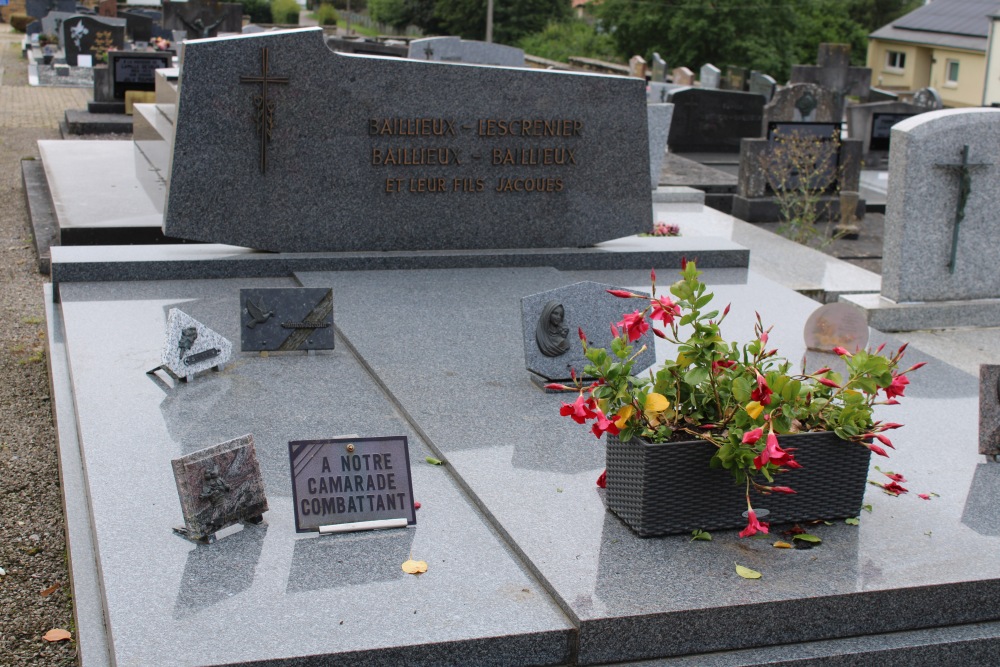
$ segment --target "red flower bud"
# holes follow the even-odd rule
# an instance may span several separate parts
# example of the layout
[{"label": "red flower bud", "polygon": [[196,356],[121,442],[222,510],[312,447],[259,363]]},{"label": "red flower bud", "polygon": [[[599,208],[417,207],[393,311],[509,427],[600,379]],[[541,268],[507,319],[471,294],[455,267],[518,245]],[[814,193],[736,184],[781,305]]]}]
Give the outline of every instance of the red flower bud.
[{"label": "red flower bud", "polygon": [[871,443],[861,443],[871,451],[879,455],[884,457],[888,457],[888,454],[880,447]]},{"label": "red flower bud", "polygon": [[885,445],[891,448],[896,449],[889,438],[881,434],[876,434],[876,438]]},{"label": "red flower bud", "polygon": [[904,372],[908,372],[916,370],[926,365],[926,362],[917,362],[919,363],[915,364],[905,371]]},{"label": "red flower bud", "polygon": [[611,289],[605,290],[610,294],[619,298],[630,298],[637,297],[639,296],[625,290]]},{"label": "red flower bud", "polygon": [[601,474],[596,481],[597,486],[601,488],[606,488],[606,482],[607,472],[605,469]]},{"label": "red flower bud", "polygon": [[654,327],[653,326],[652,330],[654,334],[662,339],[666,339],[667,335],[662,331]]},{"label": "red flower bud", "polygon": [[546,389],[560,391],[564,391],[571,390],[572,388],[562,384],[556,383],[545,384],[544,387]]},{"label": "red flower bud", "polygon": [[769,491],[774,492],[788,494],[794,494],[797,492],[789,487],[781,486],[774,486],[768,487]]},{"label": "red flower bud", "polygon": [[827,378],[818,378],[817,381],[821,384],[828,387],[839,389],[841,387],[835,382]]},{"label": "red flower bud", "polygon": [[578,328],[578,335],[581,341],[586,342],[587,340],[586,336],[582,330],[582,328]]},{"label": "red flower bud", "polygon": [[656,280],[656,278],[655,269],[651,269],[650,273],[650,277],[651,283],[655,284]]},{"label": "red flower bud", "polygon": [[838,346],[833,348],[833,353],[842,356],[852,356],[850,352],[842,347]]},{"label": "red flower bud", "polygon": [[723,312],[723,317],[725,317],[730,312],[731,304],[731,302],[729,305],[728,303]]},{"label": "red flower bud", "polygon": [[814,372],[813,375],[821,375],[826,373],[832,370],[828,367],[824,367]]}]

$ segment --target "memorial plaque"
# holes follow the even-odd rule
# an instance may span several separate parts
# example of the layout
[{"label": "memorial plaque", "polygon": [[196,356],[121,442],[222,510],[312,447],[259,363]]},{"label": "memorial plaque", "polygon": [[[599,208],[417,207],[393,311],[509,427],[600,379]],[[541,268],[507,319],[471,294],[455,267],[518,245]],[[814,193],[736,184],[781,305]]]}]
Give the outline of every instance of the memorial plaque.
[{"label": "memorial plaque", "polygon": [[841,303],[830,303],[822,306],[813,312],[807,320],[804,330],[804,338],[808,350],[830,353],[834,347],[842,347],[848,350],[863,349],[867,344],[869,336],[869,329],[864,312],[851,304]]},{"label": "memorial plaque", "polygon": [[[405,436],[366,438],[342,437],[322,440],[292,441],[288,443],[291,469],[296,532],[311,532],[329,526],[405,519],[407,525],[416,524],[407,440]],[[363,524],[356,529],[367,528]]]},{"label": "memorial plaque", "polygon": [[241,351],[281,351],[334,349],[333,304],[332,288],[255,288],[241,290]]},{"label": "memorial plaque", "polygon": [[739,152],[741,138],[757,138],[761,136],[765,100],[762,95],[733,91],[686,88],[669,93],[668,101],[676,105],[668,139],[671,152]]},{"label": "memorial plaque", "polygon": [[891,129],[894,125],[901,121],[918,114],[902,113],[872,113],[869,151],[888,151],[890,147]]},{"label": "memorial plaque", "polygon": [[113,74],[113,93],[115,99],[124,99],[126,91],[132,90],[139,91],[155,91],[155,73],[157,69],[171,67],[172,63],[173,52],[169,51],[157,52],[116,52],[109,52],[109,68]]},{"label": "memorial plaque", "polygon": [[[589,281],[585,281],[521,298],[523,337],[526,367],[536,378],[536,383],[559,382],[570,382],[572,369],[578,377],[582,377],[584,368],[589,362],[584,355],[578,332],[582,328],[590,346],[609,348],[612,340],[611,325],[622,320],[624,315],[642,307],[646,302],[621,299],[610,294],[607,290],[624,288]],[[646,344],[647,349],[637,357],[632,369],[633,374],[638,374],[656,362],[652,331],[648,331],[633,344],[636,351]],[[637,294],[649,295],[636,290]]]},{"label": "memorial plaque", "polygon": [[175,532],[195,541],[214,542],[214,533],[240,522],[261,523],[263,512],[268,510],[266,495],[252,435],[248,434],[238,438],[194,452],[171,461],[185,523],[184,528],[174,528]]},{"label": "memorial plaque", "polygon": [[218,369],[231,358],[232,344],[225,338],[180,310],[173,307],[168,313],[165,342],[161,352],[161,366],[147,372],[151,374],[160,369],[166,370],[171,376],[185,381],[199,372],[210,369]]}]

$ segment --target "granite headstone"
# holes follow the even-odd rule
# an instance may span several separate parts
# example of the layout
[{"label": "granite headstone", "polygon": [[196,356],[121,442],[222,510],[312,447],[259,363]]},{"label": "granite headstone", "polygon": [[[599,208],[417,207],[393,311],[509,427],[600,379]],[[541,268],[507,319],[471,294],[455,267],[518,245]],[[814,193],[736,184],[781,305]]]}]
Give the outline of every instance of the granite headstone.
[{"label": "granite headstone", "polygon": [[218,369],[230,359],[232,351],[232,343],[216,332],[177,308],[170,308],[167,317],[165,338],[160,357],[160,366],[150,371],[150,375],[159,369],[164,369],[172,376],[185,381],[199,372],[211,369]]},{"label": "granite headstone", "polygon": [[841,115],[843,111],[846,96],[858,96],[862,102],[866,102],[871,84],[872,70],[868,67],[850,66],[851,45],[847,44],[821,43],[818,48],[817,65],[793,65],[790,79],[790,83],[812,83],[834,93],[836,107]]},{"label": "granite headstone", "polygon": [[139,91],[155,91],[155,69],[168,68],[172,66],[173,51],[148,52],[132,51],[111,51],[109,55],[108,67],[112,82],[114,99],[124,100],[126,91],[132,90]]},{"label": "granite headstone", "polygon": [[924,112],[928,110],[913,104],[896,101],[886,101],[852,105],[847,106],[847,126],[849,137],[863,141],[864,161],[871,166],[877,166],[890,150],[891,128],[897,123],[905,119]]},{"label": "granite headstone", "polygon": [[252,288],[241,290],[241,351],[284,351],[334,349],[333,306],[332,288]]},{"label": "granite headstone", "polygon": [[718,152],[739,153],[741,139],[762,137],[763,110],[765,102],[762,95],[735,91],[684,88],[670,93],[668,99],[675,107],[668,143],[672,152],[680,153],[691,152]]},{"label": "granite headstone", "polygon": [[764,109],[764,124],[779,122],[809,122],[840,123],[835,94],[816,85],[806,83],[804,84],[792,84],[777,91]]},{"label": "granite headstone", "polygon": [[720,88],[724,90],[739,91],[746,91],[749,76],[749,72],[746,68],[732,65],[728,65],[725,70],[720,82]]},{"label": "granite headstone", "polygon": [[76,6],[76,0],[26,0],[25,7],[27,15],[35,18],[42,19],[53,11],[72,15],[77,13]]},{"label": "granite headstone", "polygon": [[[632,311],[635,302],[610,295],[607,290],[624,288],[589,281],[585,281],[521,298],[522,327],[526,368],[540,382],[570,382],[572,369],[578,378],[584,376],[584,367],[590,363],[584,355],[579,330],[586,334],[589,346],[609,348],[612,340],[611,325],[622,320],[624,315]],[[638,374],[656,362],[651,330],[633,344],[637,351],[644,345],[648,348],[638,355],[633,366],[633,374]]]},{"label": "granite headstone", "polygon": [[154,30],[154,26],[159,27],[159,23],[162,17],[162,13],[150,10],[137,8],[133,8],[128,11],[122,11],[118,12],[118,17],[126,19],[126,33],[128,38],[134,42],[150,42],[154,36],[157,36]]},{"label": "granite headstone", "polygon": [[721,70],[709,62],[701,67],[699,77],[702,89],[717,89],[720,87],[721,75]]},{"label": "granite headstone", "polygon": [[647,114],[649,133],[650,165],[650,173],[651,189],[655,190],[658,186],[663,162],[667,147],[667,143],[674,106],[670,104],[660,104],[655,103],[647,105]]},{"label": "granite headstone", "polygon": [[750,77],[748,85],[748,92],[759,94],[763,95],[766,101],[770,102],[774,95],[777,87],[777,83],[775,79],[769,75],[756,71],[752,71]]},{"label": "granite headstone", "polygon": [[654,82],[662,83],[666,82],[666,76],[668,67],[666,61],[661,57],[659,53],[654,52],[652,57],[651,74],[651,81]]},{"label": "granite headstone", "polygon": [[185,524],[183,528],[174,528],[176,532],[191,540],[208,543],[213,542],[218,531],[241,522],[260,523],[264,512],[268,511],[268,504],[252,435],[248,434],[235,439],[202,449],[171,461]]},{"label": "granite headstone", "polygon": [[693,71],[686,67],[679,67],[673,69],[671,73],[672,81],[675,85],[692,86],[695,82],[695,76]]},{"label": "granite headstone", "polygon": [[513,67],[525,67],[524,51],[516,47],[482,41],[468,40],[453,36],[418,38],[410,42],[408,55],[411,59]]},{"label": "granite headstone", "polygon": [[645,60],[642,56],[636,55],[629,59],[629,76],[645,79],[647,70],[647,64]]},{"label": "granite headstone", "polygon": [[1000,461],[1000,365],[982,364],[980,368],[979,423],[979,453],[995,461]]},{"label": "granite headstone", "polygon": [[105,18],[78,15],[65,19],[62,23],[62,41],[67,65],[78,66],[78,56],[90,56],[95,64],[103,61],[109,51],[124,49],[126,20],[117,18]]},{"label": "granite headstone", "polygon": [[1000,109],[978,108],[932,111],[902,121],[892,128],[882,270],[882,296],[898,303],[1000,298],[1000,228],[995,217],[1000,204]]},{"label": "granite headstone", "polygon": [[319,251],[579,247],[644,231],[652,226],[644,82],[628,78],[536,70],[461,65],[332,53],[325,45],[321,28],[294,30],[186,43],[164,229],[169,236],[279,251]]}]

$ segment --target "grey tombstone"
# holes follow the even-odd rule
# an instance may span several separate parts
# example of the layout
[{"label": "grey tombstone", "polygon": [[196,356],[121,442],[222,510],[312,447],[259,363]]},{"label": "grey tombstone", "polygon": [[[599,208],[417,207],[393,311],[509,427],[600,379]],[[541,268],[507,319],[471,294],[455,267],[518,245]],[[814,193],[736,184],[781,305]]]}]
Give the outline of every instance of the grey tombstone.
[{"label": "grey tombstone", "polygon": [[54,35],[58,38],[60,48],[65,48],[62,25],[65,20],[78,15],[74,12],[69,12],[51,11],[43,17],[41,21],[43,34]]},{"label": "grey tombstone", "polygon": [[767,102],[771,101],[776,91],[777,83],[775,79],[769,75],[756,71],[752,71],[750,77],[748,88],[748,92],[763,95]]},{"label": "grey tombstone", "polygon": [[674,104],[647,104],[647,117],[649,132],[650,172],[651,189],[655,190],[658,186],[663,162],[666,151],[670,125],[673,114]]},{"label": "grey tombstone", "polygon": [[210,543],[215,541],[215,533],[238,523],[260,523],[268,507],[264,485],[252,435],[248,434],[238,438],[196,451],[171,461],[185,525],[174,531],[193,541]]},{"label": "grey tombstone", "polygon": [[167,318],[165,338],[160,357],[160,365],[147,373],[152,374],[161,368],[173,377],[185,381],[199,373],[210,369],[218,370],[230,359],[232,352],[232,344],[224,337],[177,308],[170,308]]},{"label": "grey tombstone", "polygon": [[668,66],[665,60],[661,57],[659,53],[654,52],[652,59],[651,80],[653,82],[663,83],[666,82],[666,78]]},{"label": "grey tombstone", "polygon": [[776,91],[770,102],[764,108],[764,130],[768,124],[775,122],[805,122],[840,123],[839,109],[836,105],[836,95],[832,92],[814,84],[806,83],[802,84],[793,84]]},{"label": "grey tombstone", "polygon": [[817,65],[793,65],[790,79],[790,83],[812,83],[833,92],[836,96],[835,104],[842,115],[846,96],[858,96],[862,102],[866,102],[870,88],[872,73],[870,68],[850,65],[851,46],[847,44],[822,43],[818,48]]},{"label": "grey tombstone", "polygon": [[332,288],[251,288],[240,290],[241,309],[240,315],[241,351],[286,351],[334,349],[333,301]]},{"label": "grey tombstone", "polygon": [[759,138],[762,134],[764,99],[761,95],[735,91],[715,90],[705,90],[697,88],[684,88],[670,92],[667,100],[675,105],[668,143],[672,152],[679,153],[711,152],[739,153],[741,138]]},{"label": "grey tombstone", "polygon": [[43,18],[53,11],[62,13],[73,14],[77,13],[76,0],[26,0],[25,7],[26,15],[39,19]]},{"label": "grey tombstone", "polygon": [[173,51],[143,52],[135,51],[125,52],[109,52],[108,69],[113,89],[113,99],[124,100],[126,91],[132,90],[141,91],[155,91],[155,73],[157,69],[168,68],[172,65]]},{"label": "grey tombstone", "polygon": [[875,168],[883,167],[888,158],[891,142],[891,128],[898,122],[927,111],[922,107],[908,103],[896,101],[883,101],[847,106],[847,127],[849,136],[862,142],[863,160],[868,167]]},{"label": "grey tombstone", "polygon": [[159,23],[162,18],[161,12],[140,9],[136,8],[128,11],[118,11],[118,17],[126,19],[126,33],[129,39],[135,42],[150,42],[154,34],[153,25]]},{"label": "grey tombstone", "polygon": [[695,81],[695,76],[693,71],[686,67],[680,67],[673,69],[671,73],[672,81],[675,85],[692,86]]},{"label": "grey tombstone", "polygon": [[709,62],[701,67],[699,77],[703,89],[717,89],[720,87],[721,75],[721,70]]},{"label": "grey tombstone", "polygon": [[123,49],[125,42],[125,19],[96,17],[78,15],[65,19],[62,23],[62,41],[67,64],[75,67],[78,63],[78,55],[89,55],[93,57],[93,63],[97,64],[109,51]]},{"label": "grey tombstone", "polygon": [[409,45],[408,58],[420,60],[452,62],[511,67],[525,67],[524,51],[520,48],[487,42],[463,39],[453,36],[443,37],[431,37],[412,40]]},{"label": "grey tombstone", "polygon": [[163,9],[162,26],[168,30],[186,30],[190,39],[214,37],[221,33],[240,33],[242,29],[242,5],[235,3],[213,2],[209,0],[189,0],[185,2],[164,2]]},{"label": "grey tombstone", "polygon": [[720,88],[724,90],[737,91],[746,91],[747,87],[749,72],[746,68],[732,65],[728,65],[725,70],[725,73],[720,82]]},{"label": "grey tombstone", "polygon": [[979,453],[995,461],[1000,461],[1000,365],[982,364],[980,368],[979,419]]},{"label": "grey tombstone", "polygon": [[940,95],[936,89],[932,87],[925,87],[915,92],[912,98],[912,104],[926,110],[924,111],[938,110],[943,108],[943,101]]},{"label": "grey tombstone", "polygon": [[887,206],[885,218],[882,282],[882,295],[897,303],[1000,298],[1000,229],[995,214],[1000,206],[1000,165],[996,164],[1000,155],[1000,109],[964,109],[932,111],[903,121],[892,128]]},{"label": "grey tombstone", "polygon": [[280,251],[422,250],[583,246],[644,231],[652,226],[644,82],[627,78],[520,69],[446,64],[333,53],[326,47],[320,27],[186,43],[163,230],[168,236]]},{"label": "grey tombstone", "polygon": [[642,56],[636,55],[629,59],[629,76],[638,78],[645,79],[647,70],[647,64],[645,60]]},{"label": "grey tombstone", "polygon": [[[608,290],[625,288],[589,281],[585,281],[521,298],[522,329],[526,367],[538,385],[548,382],[569,382],[573,374],[579,378],[584,377],[584,367],[590,363],[584,355],[579,330],[586,336],[589,346],[609,349],[613,339],[611,325],[622,320],[625,315],[648,304],[648,302],[614,297]],[[637,357],[632,369],[633,374],[638,374],[656,362],[652,331],[647,331],[642,337],[633,343],[635,350],[647,346]],[[647,297],[648,293],[634,292]]]}]

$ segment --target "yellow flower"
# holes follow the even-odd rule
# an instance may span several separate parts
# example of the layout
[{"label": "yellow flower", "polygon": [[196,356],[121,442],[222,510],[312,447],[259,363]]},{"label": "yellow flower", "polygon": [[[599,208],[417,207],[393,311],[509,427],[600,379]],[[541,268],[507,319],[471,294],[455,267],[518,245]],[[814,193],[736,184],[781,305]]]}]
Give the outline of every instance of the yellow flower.
[{"label": "yellow flower", "polygon": [[669,400],[661,394],[653,392],[648,394],[646,397],[644,405],[644,411],[648,413],[651,412],[662,412],[668,409],[670,405]]},{"label": "yellow flower", "polygon": [[763,412],[764,408],[758,401],[753,401],[748,403],[745,409],[748,414],[752,419],[756,420],[760,415]]},{"label": "yellow flower", "polygon": [[625,424],[635,411],[633,406],[630,404],[621,407],[617,413],[617,418],[615,421],[615,425],[620,429],[624,428]]}]

